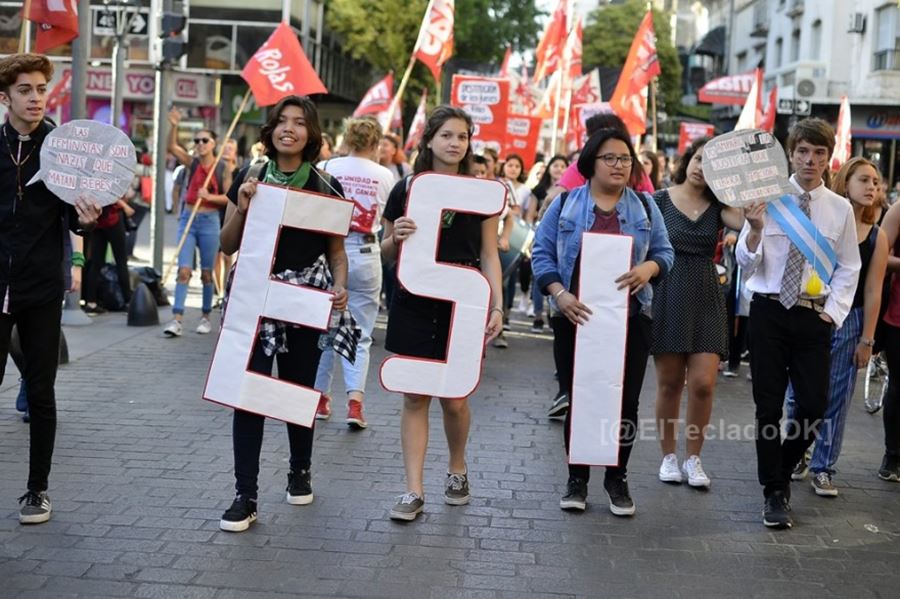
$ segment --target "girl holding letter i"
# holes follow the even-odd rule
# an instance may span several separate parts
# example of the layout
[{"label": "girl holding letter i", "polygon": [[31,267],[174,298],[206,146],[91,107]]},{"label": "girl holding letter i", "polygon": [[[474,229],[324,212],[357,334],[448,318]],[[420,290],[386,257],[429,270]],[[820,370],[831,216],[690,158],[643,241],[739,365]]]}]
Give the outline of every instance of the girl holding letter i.
[{"label": "girl holding letter i", "polygon": [[[485,335],[487,343],[502,330],[502,306],[501,271],[497,245],[498,217],[445,211],[442,217],[437,252],[437,261],[480,269],[488,281],[491,291],[491,303]],[[390,310],[385,346],[388,351],[427,360],[447,360],[453,303],[438,299],[413,295],[399,285],[395,287]],[[414,174],[429,172],[451,175],[469,175],[471,171],[473,122],[462,109],[440,106],[434,109],[427,122],[414,167]],[[414,521],[424,506],[423,471],[428,439],[430,396],[405,394],[401,417],[401,434],[407,489],[389,513],[392,520]],[[467,398],[457,399],[440,398],[450,457],[445,481],[444,502],[450,505],[466,505],[470,499],[465,452],[470,424],[470,412]],[[406,213],[407,192],[411,183],[407,178],[396,184],[390,193],[384,213],[383,257],[388,261],[396,259],[400,247],[416,230],[416,224]]]},{"label": "girl holding letter i", "polygon": [[[240,248],[247,212],[257,190],[257,182],[318,193],[344,195],[339,181],[314,167],[321,145],[321,131],[315,106],[308,97],[288,96],[275,105],[260,133],[269,161],[242,168],[229,191],[224,228],[221,232],[221,249],[229,256]],[[220,529],[231,532],[243,532],[256,520],[259,464],[265,417],[235,408],[233,424],[233,445],[235,464],[236,498],[220,520]],[[285,228],[281,233],[272,269],[274,275],[297,273],[301,279],[325,256],[333,278],[333,310],[343,310],[347,304],[346,286],[348,270],[343,238],[301,229]],[[301,328],[287,324],[282,339],[258,335],[249,362],[248,371],[270,376],[277,355],[278,378],[310,388],[314,386],[321,351],[318,346],[321,331],[310,328]],[[287,427],[291,455],[285,501],[292,505],[306,505],[313,501],[310,478],[313,429],[289,423]]]},{"label": "girl holding letter i", "polygon": [[[653,201],[629,188],[627,183],[641,168],[628,135],[617,129],[601,129],[589,138],[581,152],[577,165],[578,171],[588,182],[554,199],[537,230],[533,251],[532,266],[536,283],[550,297],[553,310],[554,349],[561,387],[571,396],[574,368],[576,326],[586,324],[593,311],[579,300],[578,283],[582,266],[590,271],[590,276],[609,280],[609,286],[628,293],[628,319],[625,347],[621,423],[618,431],[608,431],[618,435],[618,464],[606,468],[604,487],[609,499],[610,512],[618,516],[631,516],[636,512],[626,479],[628,461],[636,433],[639,398],[650,348],[652,289],[649,284],[665,275],[673,264],[674,255],[661,213]],[[595,271],[590,263],[581,264],[582,240],[585,232],[630,236],[632,240],[631,268],[627,273]],[[562,510],[585,510],[590,465],[570,463],[566,493],[559,502]],[[573,397],[574,402],[565,420],[565,444],[569,454],[573,412],[579,397]],[[597,355],[596,360],[621,361],[622,355]],[[606,423],[596,422],[598,436]]]}]

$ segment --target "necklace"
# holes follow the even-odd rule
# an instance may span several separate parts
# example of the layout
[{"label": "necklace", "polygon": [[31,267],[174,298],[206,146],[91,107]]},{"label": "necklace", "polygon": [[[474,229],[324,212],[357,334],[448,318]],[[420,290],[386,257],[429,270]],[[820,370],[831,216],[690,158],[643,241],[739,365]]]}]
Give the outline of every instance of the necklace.
[{"label": "necklace", "polygon": [[17,153],[14,157],[11,147],[11,145],[6,127],[4,127],[3,132],[7,147],[8,152],[11,160],[16,167],[16,184],[18,201],[21,202],[24,197],[24,191],[22,183],[22,167],[31,157],[37,145],[34,144],[24,159],[21,157],[23,141],[30,141],[30,136],[19,136],[19,140]]}]

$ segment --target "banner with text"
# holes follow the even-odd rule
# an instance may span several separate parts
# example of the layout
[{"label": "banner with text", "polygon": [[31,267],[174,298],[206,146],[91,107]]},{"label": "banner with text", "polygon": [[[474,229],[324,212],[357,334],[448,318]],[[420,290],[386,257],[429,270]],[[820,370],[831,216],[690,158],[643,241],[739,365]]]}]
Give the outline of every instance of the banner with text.
[{"label": "banner with text", "polygon": [[526,171],[534,164],[537,148],[538,140],[543,119],[532,116],[516,114],[509,114],[507,124],[507,133],[501,155],[504,157],[512,153],[520,155],[524,161],[524,167]]},{"label": "banner with text", "polygon": [[491,147],[499,152],[503,149],[507,131],[510,80],[504,79],[473,76],[454,75],[452,79],[451,105],[463,108],[471,117],[474,123],[473,150],[477,152],[486,147]]}]

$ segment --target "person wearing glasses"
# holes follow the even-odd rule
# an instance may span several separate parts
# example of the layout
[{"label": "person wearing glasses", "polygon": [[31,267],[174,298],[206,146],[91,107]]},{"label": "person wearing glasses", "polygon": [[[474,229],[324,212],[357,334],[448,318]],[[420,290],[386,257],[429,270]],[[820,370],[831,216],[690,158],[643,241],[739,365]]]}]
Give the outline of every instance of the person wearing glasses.
[{"label": "person wearing glasses", "polygon": [[[629,314],[624,358],[625,366],[619,446],[618,465],[606,467],[604,487],[608,496],[610,511],[617,516],[632,516],[635,512],[635,505],[630,494],[626,476],[628,462],[636,432],[639,399],[650,348],[652,289],[648,283],[661,279],[671,268],[675,257],[661,214],[655,203],[628,187],[629,181],[640,173],[641,167],[627,133],[618,129],[605,128],[594,133],[586,143],[577,161],[578,173],[586,179],[586,183],[562,194],[552,201],[537,230],[533,249],[532,266],[536,284],[548,296],[557,316],[551,317],[560,386],[571,398],[576,330],[590,318],[591,310],[578,300],[578,284],[581,265],[581,241],[584,232],[626,235],[633,238],[631,270],[623,274],[590,270],[594,277],[615,277],[615,283],[629,294]],[[586,508],[587,487],[591,468],[587,465],[568,464],[569,474],[566,493],[560,501],[560,509],[582,511]],[[572,409],[565,420],[565,443],[568,454]],[[622,359],[615,356],[597,356],[597,359]]]},{"label": "person wearing glasses", "polygon": [[178,144],[177,135],[182,113],[174,107],[168,116],[171,127],[168,142],[168,149],[184,167],[185,171],[182,187],[178,239],[182,238],[195,205],[199,203],[199,208],[178,257],[178,269],[173,310],[173,319],[164,330],[165,337],[181,337],[183,330],[182,323],[189,283],[193,272],[195,249],[199,249],[200,256],[202,291],[202,316],[195,332],[207,335],[213,329],[209,317],[212,310],[214,292],[213,269],[216,256],[218,252],[220,231],[219,208],[228,204],[228,199],[224,192],[231,186],[232,174],[221,160],[215,167],[214,175],[210,177],[208,185],[203,186],[215,161],[216,135],[213,130],[201,129],[194,136],[194,157]]}]

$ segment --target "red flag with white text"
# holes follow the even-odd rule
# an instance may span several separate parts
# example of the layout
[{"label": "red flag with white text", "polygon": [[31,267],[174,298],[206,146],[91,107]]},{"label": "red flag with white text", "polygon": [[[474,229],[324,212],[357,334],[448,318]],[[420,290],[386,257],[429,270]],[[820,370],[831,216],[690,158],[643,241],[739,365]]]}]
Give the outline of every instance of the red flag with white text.
[{"label": "red flag with white text", "polygon": [[366,93],[353,113],[352,117],[357,117],[372,113],[376,113],[388,110],[393,99],[393,77],[392,73],[388,73],[384,78],[372,86]]},{"label": "red flag with white text", "polygon": [[564,64],[568,64],[568,68],[567,87],[573,85],[574,80],[582,76],[582,44],[583,32],[582,21],[580,17],[576,17],[576,22],[569,34],[567,38],[563,53],[564,60]]},{"label": "red flag with white text", "polygon": [[566,40],[567,26],[566,0],[561,0],[546,27],[535,51],[535,59],[536,63],[534,77],[535,82],[539,81],[550,75],[561,67],[563,55],[563,49]]},{"label": "red flag with white text", "polygon": [[441,66],[452,56],[454,44],[454,0],[430,0],[420,31],[415,52],[416,58],[425,64],[431,71],[436,81],[440,81]]},{"label": "red flag with white text", "polygon": [[27,18],[37,25],[37,32],[34,51],[38,53],[44,53],[52,49],[70,42],[79,36],[77,0],[32,0]]},{"label": "red flag with white text", "polygon": [[733,105],[744,105],[756,77],[756,69],[750,72],[734,75],[728,75],[707,82],[698,92],[698,98],[699,102]]},{"label": "red flag with white text", "polygon": [[267,40],[248,61],[241,74],[250,87],[258,106],[267,106],[275,104],[287,95],[325,94],[327,90],[307,58],[293,29],[285,23],[281,23]]},{"label": "red flag with white text", "polygon": [[683,121],[680,125],[679,136],[678,153],[683,154],[689,146],[698,139],[705,137],[711,137],[715,134],[715,129],[714,125],[706,123],[689,122]]},{"label": "red flag with white text", "polygon": [[413,149],[418,145],[424,134],[427,116],[426,111],[427,90],[423,88],[422,96],[408,133],[407,140],[404,149],[408,151]]},{"label": "red flag with white text", "polygon": [[631,46],[610,103],[614,111],[625,123],[631,135],[643,134],[646,130],[647,108],[647,89],[652,80],[661,73],[655,42],[655,37],[651,10],[647,12],[641,22]]},{"label": "red flag with white text", "polygon": [[509,114],[507,122],[507,132],[501,155],[506,156],[513,153],[518,154],[523,158],[525,170],[530,169],[535,160],[542,121],[539,117],[520,114]]}]

